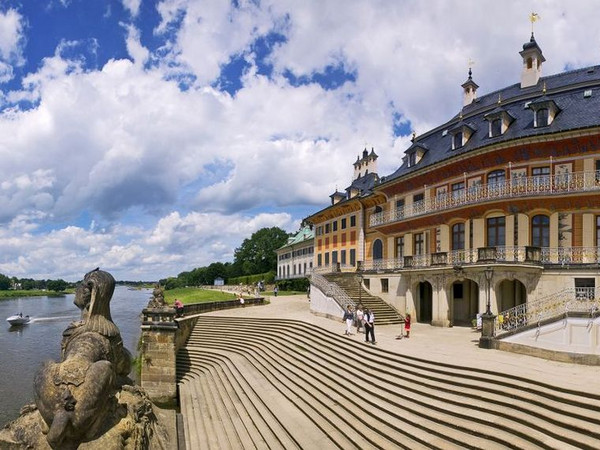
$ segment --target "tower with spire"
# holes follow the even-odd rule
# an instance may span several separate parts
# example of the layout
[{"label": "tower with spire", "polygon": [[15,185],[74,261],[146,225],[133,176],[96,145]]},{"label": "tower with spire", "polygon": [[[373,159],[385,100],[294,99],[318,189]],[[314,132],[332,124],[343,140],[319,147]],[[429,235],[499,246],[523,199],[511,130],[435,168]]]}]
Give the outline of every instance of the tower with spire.
[{"label": "tower with spire", "polygon": [[362,158],[358,155],[356,162],[353,164],[354,168],[354,172],[353,181],[364,176],[369,173],[377,173],[377,163],[378,155],[374,152],[374,148],[372,147],[370,154],[365,146],[362,154]]},{"label": "tower with spire", "polygon": [[476,98],[476,91],[479,86],[473,81],[472,76],[472,70],[469,66],[468,78],[466,82],[462,84],[463,92],[463,106],[466,106],[472,103]]},{"label": "tower with spire", "polygon": [[542,64],[545,60],[541,49],[535,39],[533,29],[533,23],[539,19],[538,13],[531,13],[530,18],[532,29],[530,41],[523,45],[523,49],[520,53],[523,60],[523,66],[521,78],[521,88],[524,88],[537,85],[538,82],[542,75]]}]

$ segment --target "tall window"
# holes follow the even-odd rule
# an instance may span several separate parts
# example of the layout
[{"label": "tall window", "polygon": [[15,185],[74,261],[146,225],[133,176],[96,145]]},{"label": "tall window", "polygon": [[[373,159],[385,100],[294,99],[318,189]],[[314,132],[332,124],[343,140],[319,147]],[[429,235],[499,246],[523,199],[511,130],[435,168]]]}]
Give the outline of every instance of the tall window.
[{"label": "tall window", "polygon": [[537,110],[535,114],[536,120],[536,127],[543,127],[548,125],[549,123],[548,124],[549,113],[547,108],[542,108]]},{"label": "tall window", "polygon": [[505,246],[505,217],[497,217],[493,218],[487,218],[487,246],[492,247],[501,246]]},{"label": "tall window", "polygon": [[401,237],[397,237],[396,240],[396,258],[401,259],[399,258],[403,258],[404,254],[404,238],[403,236]]},{"label": "tall window", "polygon": [[417,203],[424,200],[424,193],[418,193],[420,194],[415,194],[413,197],[413,203]]},{"label": "tall window", "polygon": [[423,255],[424,253],[425,248],[424,237],[424,233],[416,233],[414,236],[414,254],[417,255]]},{"label": "tall window", "polygon": [[350,217],[350,226],[352,227],[356,226],[356,217],[357,216],[353,215],[351,216]]},{"label": "tall window", "polygon": [[544,167],[536,167],[532,168],[532,172],[533,182],[535,186],[539,187],[548,186],[550,182],[550,169],[549,165]]},{"label": "tall window", "polygon": [[463,182],[459,182],[451,185],[452,195],[452,197],[456,199],[457,198],[461,196],[464,192],[465,187],[465,183]]},{"label": "tall window", "polygon": [[340,257],[341,257],[341,261],[340,261],[342,265],[346,265],[346,250],[341,250]]},{"label": "tall window", "polygon": [[332,264],[337,264],[338,260],[338,252],[336,251],[332,251]]},{"label": "tall window", "polygon": [[498,136],[502,134],[502,122],[501,118],[495,118],[497,119],[493,119],[490,123],[490,137],[493,137]]},{"label": "tall window", "polygon": [[329,253],[325,253],[325,266],[328,266],[329,264],[330,255]]},{"label": "tall window", "polygon": [[374,260],[383,259],[383,245],[381,240],[380,239],[376,239],[373,244],[373,258]]},{"label": "tall window", "polygon": [[550,232],[549,234],[550,222],[549,217],[544,215],[537,215],[532,218],[531,228],[532,230],[532,245],[539,247],[549,247],[549,240]]},{"label": "tall window", "polygon": [[458,223],[452,226],[452,250],[463,250],[465,247],[465,223]]},{"label": "tall window", "polygon": [[354,249],[350,249],[350,265],[355,266],[356,264],[356,250]]},{"label": "tall window", "polygon": [[600,216],[596,216],[596,247],[600,248]]},{"label": "tall window", "polygon": [[338,227],[338,225],[337,221],[334,221],[332,224],[333,231],[337,231]]},{"label": "tall window", "polygon": [[342,218],[341,221],[341,229],[346,229],[347,227],[347,220],[346,218]]},{"label": "tall window", "polygon": [[495,186],[499,185],[504,184],[506,176],[504,170],[497,170],[490,172],[487,177],[488,186],[489,185]]}]

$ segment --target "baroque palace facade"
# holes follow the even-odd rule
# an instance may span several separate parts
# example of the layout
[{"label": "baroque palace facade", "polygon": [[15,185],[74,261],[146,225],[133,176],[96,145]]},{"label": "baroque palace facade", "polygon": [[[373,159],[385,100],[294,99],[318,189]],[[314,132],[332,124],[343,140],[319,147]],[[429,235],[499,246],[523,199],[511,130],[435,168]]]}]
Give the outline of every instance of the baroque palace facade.
[{"label": "baroque palace facade", "polygon": [[518,305],[555,295],[566,289],[594,288],[599,285],[600,237],[600,65],[542,77],[543,54],[533,35],[521,50],[522,69],[521,82],[480,97],[471,72],[463,86],[463,106],[459,114],[446,123],[419,136],[413,136],[412,145],[406,150],[402,165],[394,173],[380,178],[377,174],[377,154],[365,150],[354,164],[353,183],[343,192],[335,192],[331,197],[331,205],[306,219],[314,228],[314,271],[347,271],[360,273],[364,286],[403,313],[412,313],[416,320],[440,326],[468,324],[489,305],[495,314]]}]

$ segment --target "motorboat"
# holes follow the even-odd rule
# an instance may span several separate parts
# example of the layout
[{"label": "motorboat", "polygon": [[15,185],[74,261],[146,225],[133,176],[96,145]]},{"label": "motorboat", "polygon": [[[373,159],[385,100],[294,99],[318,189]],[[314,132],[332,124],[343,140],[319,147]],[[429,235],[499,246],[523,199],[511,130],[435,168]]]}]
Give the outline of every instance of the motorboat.
[{"label": "motorboat", "polygon": [[7,318],[7,322],[9,322],[11,326],[19,326],[27,324],[31,321],[31,319],[29,315],[22,316],[24,314],[20,313],[15,315],[14,315]]}]

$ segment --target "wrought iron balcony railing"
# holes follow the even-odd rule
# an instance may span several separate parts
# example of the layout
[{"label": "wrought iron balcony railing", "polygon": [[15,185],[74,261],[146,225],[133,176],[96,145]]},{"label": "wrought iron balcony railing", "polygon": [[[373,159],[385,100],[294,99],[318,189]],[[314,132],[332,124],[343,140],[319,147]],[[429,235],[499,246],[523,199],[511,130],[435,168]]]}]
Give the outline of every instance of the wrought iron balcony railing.
[{"label": "wrought iron balcony railing", "polygon": [[422,200],[400,208],[373,214],[370,218],[370,226],[375,227],[415,217],[469,205],[502,199],[543,195],[556,195],[594,191],[600,191],[600,172],[576,172],[574,173],[514,178],[506,181],[484,184]]},{"label": "wrought iron balcony railing", "polygon": [[425,267],[458,266],[480,263],[527,263],[545,265],[560,265],[564,266],[586,264],[600,264],[600,247],[573,247],[545,248],[529,246],[515,247],[501,246],[497,247],[483,247],[475,249],[457,250],[422,255],[406,256],[400,258],[368,260],[361,265],[362,270],[373,271],[389,271]]}]

